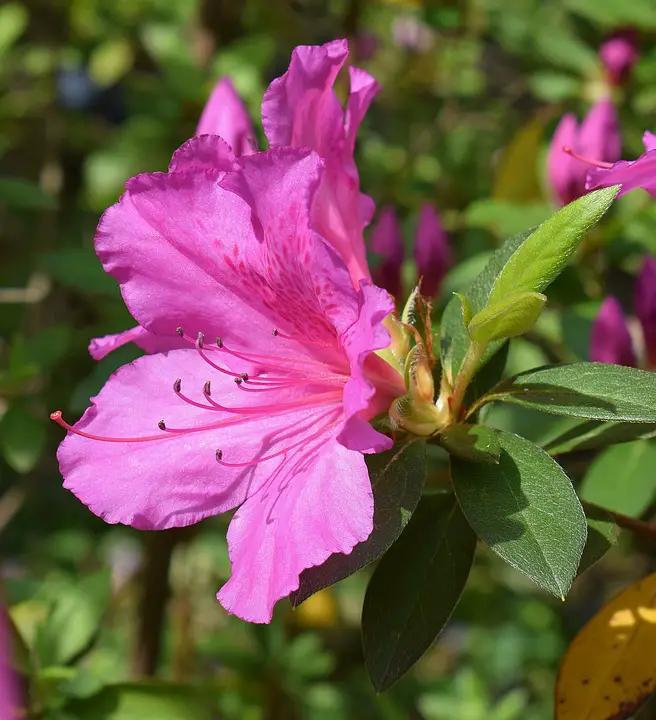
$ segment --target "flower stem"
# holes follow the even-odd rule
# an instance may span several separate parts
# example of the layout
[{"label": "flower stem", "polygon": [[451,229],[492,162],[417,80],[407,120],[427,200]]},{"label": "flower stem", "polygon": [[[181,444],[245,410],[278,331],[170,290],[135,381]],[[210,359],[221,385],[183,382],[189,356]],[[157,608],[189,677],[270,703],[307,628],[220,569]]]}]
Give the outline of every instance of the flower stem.
[{"label": "flower stem", "polygon": [[450,398],[449,404],[451,417],[453,422],[457,422],[465,395],[468,387],[476,372],[480,359],[484,354],[487,346],[477,343],[471,340],[467,353],[456,378],[455,386]]}]

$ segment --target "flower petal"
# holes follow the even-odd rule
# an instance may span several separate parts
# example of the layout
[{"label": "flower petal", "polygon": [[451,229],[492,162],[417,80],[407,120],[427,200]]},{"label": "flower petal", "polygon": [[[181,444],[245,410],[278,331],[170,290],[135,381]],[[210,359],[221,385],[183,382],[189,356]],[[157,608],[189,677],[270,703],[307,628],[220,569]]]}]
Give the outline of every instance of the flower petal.
[{"label": "flower petal", "polygon": [[[288,335],[334,345],[335,331],[328,314],[338,308],[341,314],[348,313],[349,298],[353,320],[357,309],[355,295],[348,286],[347,273],[319,237],[307,228],[308,205],[319,177],[320,161],[314,152],[295,150],[258,153],[241,161],[252,169],[251,176],[262,175],[259,183],[229,175],[224,180],[229,189],[219,186],[220,172],[211,170],[165,174],[142,175],[130,181],[120,201],[103,214],[96,237],[96,250],[106,270],[119,281],[126,304],[140,325],[156,335],[175,337],[176,328],[181,325],[189,337],[201,332],[210,338],[220,335],[227,343],[262,354],[278,353],[289,342],[271,334],[275,327]],[[294,352],[300,356],[320,352],[304,343],[296,343]]]},{"label": "flower petal", "polygon": [[586,189],[591,190],[603,187],[607,187],[617,184],[622,184],[619,196],[637,188],[642,188],[656,198],[656,150],[651,150],[646,152],[634,161],[619,161],[610,168],[602,168],[594,167],[590,169],[587,175]]},{"label": "flower petal", "polygon": [[561,204],[566,204],[583,194],[586,168],[585,164],[575,159],[563,150],[564,147],[576,148],[578,124],[575,114],[569,113],[562,117],[556,129],[549,148],[547,163],[549,183]]},{"label": "flower petal", "polygon": [[252,495],[234,516],[227,533],[233,574],[216,596],[226,610],[247,621],[263,623],[271,620],[274,603],[298,588],[300,574],[304,569],[321,564],[333,553],[349,553],[355,545],[368,537],[373,527],[373,497],[367,469],[362,455],[347,449],[332,439],[314,443],[312,447],[290,455],[280,469],[260,491]]},{"label": "flower petal", "polygon": [[351,377],[344,389],[344,405],[345,425],[336,439],[346,447],[366,453],[380,452],[390,448],[393,443],[391,439],[374,430],[368,421],[389,407],[392,400],[406,392],[402,377],[380,358],[371,354],[390,345],[391,337],[382,321],[394,310],[393,298],[386,291],[362,280],[359,298],[359,314],[357,320],[343,338],[342,342],[351,366]]},{"label": "flower petal", "polygon": [[116,349],[132,342],[148,353],[164,352],[170,350],[189,346],[178,337],[162,337],[154,335],[143,328],[137,326],[126,331],[116,334],[107,335],[100,338],[91,339],[88,350],[93,359],[100,360]]},{"label": "flower petal", "polygon": [[591,361],[617,364],[636,367],[637,363],[625,316],[617,299],[613,297],[609,297],[604,300],[592,328],[589,356]]},{"label": "flower petal", "polygon": [[219,135],[230,145],[235,155],[244,155],[254,152],[251,142],[256,136],[248,113],[242,101],[229,78],[225,77],[219,80],[206,103],[198,124],[196,135]]},{"label": "flower petal", "polygon": [[382,86],[368,73],[360,68],[349,66],[350,94],[347,101],[346,110],[345,130],[349,148],[352,154],[354,148],[358,129],[375,96],[380,92]]},{"label": "flower petal", "polygon": [[169,166],[169,173],[195,169],[219,170],[224,173],[233,171],[235,160],[235,156],[229,145],[219,135],[202,135],[191,139],[182,145],[174,154]]},{"label": "flower petal", "polygon": [[[341,417],[340,392],[326,395],[324,387],[320,400],[308,401],[308,396],[317,394],[317,388],[297,386],[265,392],[244,392],[228,377],[209,367],[195,350],[176,350],[168,353],[144,356],[118,370],[108,381],[74,429],[86,433],[106,437],[124,438],[153,437],[153,441],[115,442],[89,439],[69,432],[59,449],[58,456],[65,487],[70,490],[95,513],[110,523],[124,523],[140,529],[158,529],[188,525],[237,506],[269,478],[279,465],[280,457],[244,467],[229,467],[217,462],[216,451],[221,448],[225,462],[240,463],[265,458],[316,435],[328,421]],[[193,401],[208,405],[203,393],[204,384],[211,379],[213,399],[225,407],[251,409],[243,414],[195,407],[175,394],[173,385],[177,378],[181,378],[181,392]],[[174,433],[172,429],[202,428],[209,425],[208,429],[187,433]],[[214,352],[211,357],[220,363],[221,352]],[[168,431],[158,428],[159,420],[164,420]]]},{"label": "flower petal", "polygon": [[643,135],[643,144],[646,151],[656,150],[656,134],[649,131],[645,131]]}]

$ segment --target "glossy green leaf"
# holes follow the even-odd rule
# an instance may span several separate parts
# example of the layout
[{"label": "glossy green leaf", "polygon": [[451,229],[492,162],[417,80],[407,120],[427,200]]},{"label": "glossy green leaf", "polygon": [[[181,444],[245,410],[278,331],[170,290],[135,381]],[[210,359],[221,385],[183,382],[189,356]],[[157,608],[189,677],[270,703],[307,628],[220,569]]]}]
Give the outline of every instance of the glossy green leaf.
[{"label": "glossy green leaf", "polygon": [[413,442],[398,446],[387,452],[368,456],[367,461],[374,497],[374,528],[368,539],[355,547],[349,555],[335,554],[320,566],[309,568],[301,574],[299,588],[289,596],[292,605],[297,606],[314,593],[339,581],[380,557],[400,535],[418,504],[426,478],[426,451],[424,442]]},{"label": "glossy green leaf", "polygon": [[656,423],[637,423],[600,421],[594,420],[581,420],[573,418],[562,418],[563,421],[568,421],[566,427],[543,447],[553,455],[582,450],[594,449],[610,445],[629,442],[639,439],[653,437],[656,433]]},{"label": "glossy green leaf", "polygon": [[582,499],[608,510],[632,517],[639,517],[650,505],[656,494],[656,440],[638,440],[633,442],[610,447],[600,454],[591,465],[583,481],[580,492]]},{"label": "glossy green leaf", "polygon": [[472,317],[472,311],[471,306],[468,299],[465,295],[461,293],[456,292],[453,294],[457,297],[461,304],[462,314],[464,324],[468,326],[471,321]]},{"label": "glossy green leaf", "polygon": [[613,186],[590,193],[567,205],[535,230],[510,258],[499,274],[490,293],[488,303],[492,305],[511,295],[522,292],[541,292],[561,273],[588,230],[597,223],[608,209],[619,192],[619,186]]},{"label": "glossy green leaf", "polygon": [[198,689],[169,683],[144,682],[138,683],[126,683],[107,687],[91,697],[70,701],[66,706],[66,711],[79,720],[192,720],[208,720],[212,717],[211,710],[207,705]]},{"label": "glossy green leaf", "polygon": [[66,664],[85,650],[91,643],[97,631],[110,599],[111,589],[109,573],[103,571],[84,576],[78,583],[64,585],[58,593],[50,614],[37,638],[37,654],[42,665],[51,665]]},{"label": "glossy green leaf", "polygon": [[421,656],[435,640],[447,622],[460,597],[473,561],[476,538],[463,516],[453,496],[449,494],[424,497],[403,534],[382,559],[372,577],[365,596],[362,618],[362,630],[365,661],[372,683],[377,691],[383,691],[404,674]]},{"label": "glossy green leaf", "polygon": [[28,473],[38,464],[44,449],[46,434],[46,428],[45,419],[41,419],[28,408],[21,405],[13,405],[5,412],[0,423],[0,449],[8,465],[19,473]]},{"label": "glossy green leaf", "polygon": [[[463,317],[461,301],[454,295],[446,306],[441,323],[441,351],[442,365],[447,370],[447,375],[451,381],[455,378],[467,352],[470,340]],[[508,260],[531,233],[530,229],[507,240],[500,249],[494,252],[483,270],[472,284],[466,295],[473,314],[483,309],[487,303],[488,297],[498,275]]]},{"label": "glossy green leaf", "polygon": [[450,427],[439,435],[440,442],[450,453],[463,459],[475,462],[487,462],[498,463],[501,451],[498,435],[494,430],[483,425],[471,425],[457,424]]},{"label": "glossy green leaf", "polygon": [[468,326],[468,331],[472,340],[482,345],[486,345],[493,341],[518,336],[528,331],[535,323],[546,303],[546,296],[539,293],[526,292],[514,295],[487,306],[473,317]]},{"label": "glossy green leaf", "polygon": [[613,547],[617,545],[620,530],[609,513],[600,508],[586,506],[585,511],[588,528],[587,539],[578,570],[578,576],[584,572],[597,562]]},{"label": "glossy green leaf", "polygon": [[514,567],[524,573],[540,586],[559,597],[566,595],[576,574],[586,540],[586,518],[569,479],[560,467],[546,452],[522,437],[499,431],[499,439],[502,449],[499,464],[478,464],[451,457],[451,469],[453,486],[462,509],[473,529],[496,553]]},{"label": "glossy green leaf", "polygon": [[656,423],[656,373],[612,364],[583,362],[548,366],[521,373],[490,390],[489,399],[512,403],[554,414],[597,420],[621,421],[639,423]]}]

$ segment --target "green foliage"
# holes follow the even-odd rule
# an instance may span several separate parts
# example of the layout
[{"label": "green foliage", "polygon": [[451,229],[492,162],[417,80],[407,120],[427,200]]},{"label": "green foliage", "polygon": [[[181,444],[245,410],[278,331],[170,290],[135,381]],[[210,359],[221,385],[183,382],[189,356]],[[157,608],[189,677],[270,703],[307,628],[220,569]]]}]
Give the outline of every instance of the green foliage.
[{"label": "green foliage", "polygon": [[366,665],[374,687],[379,691],[385,690],[408,670],[433,642],[445,625],[460,597],[472,563],[476,542],[475,536],[463,517],[453,496],[431,496],[423,499],[404,533],[379,564],[370,581],[364,601],[362,619],[363,645]]},{"label": "green foliage", "polygon": [[483,425],[469,425],[457,424],[449,427],[440,434],[440,442],[450,453],[460,458],[474,462],[486,462],[499,463],[501,448],[497,433],[493,430]]},{"label": "green foliage", "polygon": [[477,464],[453,457],[451,463],[451,475],[455,493],[467,519],[479,537],[512,566],[524,573],[540,586],[560,598],[566,595],[576,574],[586,540],[586,519],[570,481],[560,467],[541,449],[521,437],[507,433],[498,433],[502,453],[498,464]]},{"label": "green foliage", "polygon": [[470,321],[467,327],[471,340],[485,346],[491,342],[524,334],[532,328],[543,309],[546,302],[546,297],[540,293],[530,292],[521,292],[507,297],[489,305],[475,315]]}]

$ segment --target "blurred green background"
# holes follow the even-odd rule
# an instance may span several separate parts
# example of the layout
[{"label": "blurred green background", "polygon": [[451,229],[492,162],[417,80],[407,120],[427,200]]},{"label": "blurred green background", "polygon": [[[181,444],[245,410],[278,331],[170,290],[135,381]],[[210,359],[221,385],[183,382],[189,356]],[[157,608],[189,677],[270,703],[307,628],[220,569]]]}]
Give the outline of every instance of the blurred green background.
[{"label": "blurred green background", "polygon": [[[552,715],[552,694],[558,662],[571,637],[613,591],[650,570],[653,541],[626,538],[576,584],[566,605],[547,596],[482,549],[463,599],[443,637],[408,676],[380,697],[371,690],[362,661],[358,622],[368,570],[292,610],[282,601],[271,626],[252,626],[226,616],[213,597],[229,574],[223,517],[186,530],[149,535],[105,525],[62,488],[54,453],[63,433],[47,416],[60,407],[71,420],[79,415],[112,371],[139,353],[126,347],[97,364],[87,354],[88,339],[131,326],[115,282],[103,273],[93,251],[93,233],[100,213],[116,200],[129,176],[165,169],[173,150],[192,135],[203,104],[219,75],[230,75],[258,125],[261,96],[271,79],[285,72],[293,46],[349,36],[353,61],[375,75],[383,87],[360,132],[357,155],[363,190],[381,204],[394,204],[404,225],[409,258],[417,209],[423,202],[434,202],[448,230],[458,264],[446,279],[441,301],[468,284],[504,237],[543,221],[553,210],[544,174],[544,156],[554,125],[566,109],[583,114],[604,89],[597,50],[608,33],[627,26],[638,29],[641,57],[628,86],[614,92],[621,119],[625,157],[636,157],[656,111],[656,3],[651,0],[442,0],[289,0],[5,0],[0,6],[0,572],[2,594],[22,638],[16,642],[17,661],[28,674],[33,717],[135,720],[302,718],[307,719],[545,720]],[[586,358],[590,321],[606,291],[629,297],[632,276],[646,252],[656,252],[656,209],[647,196],[637,192],[619,201],[609,221],[586,243],[579,267],[558,281],[550,308],[531,337],[513,343],[508,367],[514,371],[552,360]],[[538,440],[545,434],[544,419],[504,408],[494,421]],[[566,466],[575,479],[583,473],[575,458]],[[409,285],[415,272],[409,261],[404,271]]]}]

